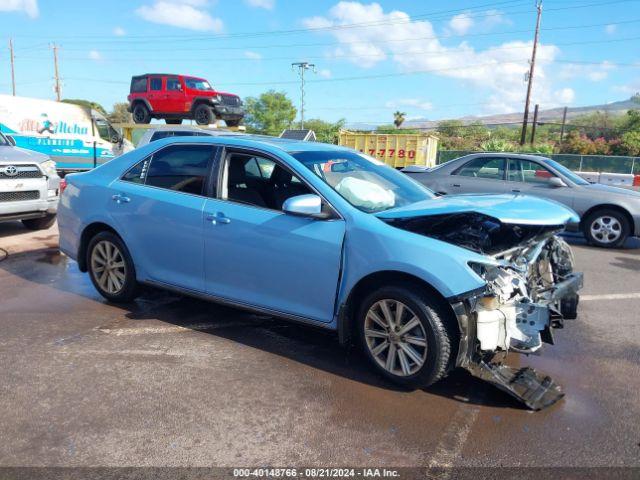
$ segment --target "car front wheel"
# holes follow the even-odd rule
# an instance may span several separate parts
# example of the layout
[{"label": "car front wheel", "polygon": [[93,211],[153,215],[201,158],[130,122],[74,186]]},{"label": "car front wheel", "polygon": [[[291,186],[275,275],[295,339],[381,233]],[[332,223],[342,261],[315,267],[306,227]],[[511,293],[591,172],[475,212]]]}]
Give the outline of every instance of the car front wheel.
[{"label": "car front wheel", "polygon": [[419,388],[433,384],[445,376],[449,370],[451,356],[452,334],[446,327],[448,314],[440,302],[409,287],[384,287],[372,293],[363,302],[358,313],[358,328],[361,345],[374,368],[384,376],[394,382],[409,388]]},{"label": "car front wheel", "polygon": [[583,232],[588,242],[595,246],[607,248],[616,248],[622,246],[629,235],[630,231],[629,222],[623,213],[610,209],[602,209],[592,213],[584,220],[583,227]]},{"label": "car front wheel", "polygon": [[93,284],[100,294],[108,300],[114,302],[127,302],[133,300],[137,295],[138,288],[133,261],[123,241],[116,234],[109,232],[101,232],[92,238],[87,248],[87,264],[90,277]]},{"label": "car front wheel", "polygon": [[196,108],[194,112],[194,119],[198,125],[208,125],[213,123],[214,119],[213,111],[209,106],[204,104],[199,104]]}]

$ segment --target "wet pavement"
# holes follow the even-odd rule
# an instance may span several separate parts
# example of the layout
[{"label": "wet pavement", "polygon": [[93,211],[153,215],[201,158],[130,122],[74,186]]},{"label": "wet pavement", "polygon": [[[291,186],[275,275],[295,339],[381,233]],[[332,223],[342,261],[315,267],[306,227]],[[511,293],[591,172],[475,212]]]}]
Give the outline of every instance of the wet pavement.
[{"label": "wet pavement", "polygon": [[543,412],[529,412],[503,393],[460,370],[425,391],[403,391],[370,372],[360,353],[340,347],[334,334],[152,290],[128,307],[107,304],[94,290],[87,276],[79,272],[75,263],[57,252],[57,227],[44,232],[27,232],[17,224],[0,224],[0,260],[0,432],[0,466],[236,466],[240,465],[321,466],[640,466],[640,276],[640,242],[632,242],[626,250],[608,251],[587,247],[580,239],[572,240],[579,268],[585,272],[586,283],[579,318],[556,333],[556,346],[547,346],[541,356],[512,356],[512,364],[531,365],[551,375],[567,392],[564,400]]}]

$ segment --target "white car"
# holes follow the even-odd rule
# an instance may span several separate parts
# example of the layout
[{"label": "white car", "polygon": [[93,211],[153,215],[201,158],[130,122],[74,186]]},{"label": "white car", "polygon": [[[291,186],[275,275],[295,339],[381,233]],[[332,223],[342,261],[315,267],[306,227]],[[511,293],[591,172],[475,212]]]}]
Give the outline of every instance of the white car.
[{"label": "white car", "polygon": [[33,230],[48,229],[55,221],[59,198],[60,179],[56,171],[56,163],[48,156],[37,152],[16,147],[13,138],[0,134],[0,221],[21,220],[25,227]]}]

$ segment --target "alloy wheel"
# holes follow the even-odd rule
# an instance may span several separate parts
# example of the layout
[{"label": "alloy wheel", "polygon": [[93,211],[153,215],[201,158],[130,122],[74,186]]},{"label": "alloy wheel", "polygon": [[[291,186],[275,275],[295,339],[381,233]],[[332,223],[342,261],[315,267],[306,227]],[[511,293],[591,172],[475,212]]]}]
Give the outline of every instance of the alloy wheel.
[{"label": "alloy wheel", "polygon": [[616,242],[620,237],[622,233],[622,227],[618,219],[612,216],[602,216],[595,219],[590,226],[590,230],[592,237],[601,243],[607,244]]},{"label": "alloy wheel", "polygon": [[95,245],[91,254],[91,271],[97,284],[106,292],[113,295],[118,294],[124,286],[126,275],[126,267],[123,255],[116,245],[106,240],[102,240]]},{"label": "alloy wheel", "polygon": [[367,312],[364,323],[364,334],[367,346],[372,356],[379,365],[387,371],[395,375],[405,377],[416,373],[422,368],[426,360],[427,352],[427,339],[425,330],[421,322],[412,310],[402,302],[391,299],[382,299],[373,304]]}]

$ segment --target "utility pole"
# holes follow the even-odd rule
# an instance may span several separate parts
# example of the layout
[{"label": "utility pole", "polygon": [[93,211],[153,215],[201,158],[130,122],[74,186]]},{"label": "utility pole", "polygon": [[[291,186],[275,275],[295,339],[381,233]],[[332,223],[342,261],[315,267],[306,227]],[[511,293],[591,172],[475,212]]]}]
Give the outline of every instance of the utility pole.
[{"label": "utility pole", "polygon": [[563,110],[563,114],[562,121],[560,136],[560,143],[562,146],[564,134],[566,121],[568,107],[565,106]]},{"label": "utility pole", "polygon": [[58,66],[58,55],[57,55],[59,47],[54,43],[52,47],[54,59],[54,90],[56,94],[56,98],[59,103],[61,100],[61,87]]},{"label": "utility pole", "polygon": [[540,105],[536,104],[534,110],[534,115],[532,129],[531,138],[530,142],[532,146],[534,145],[536,130],[537,123],[538,121],[538,116],[539,106]]},{"label": "utility pole", "polygon": [[306,70],[311,70],[314,74],[316,71],[316,65],[308,62],[296,62],[291,64],[293,69],[298,68],[298,73],[300,77],[301,81],[301,89],[300,112],[300,129],[304,129],[304,102],[305,94],[304,90],[305,84],[305,79],[304,75]]},{"label": "utility pole", "polygon": [[526,98],[522,129],[520,141],[520,145],[524,145],[526,141],[526,135],[530,100],[534,75],[537,47],[539,39],[539,33],[542,9],[542,0],[536,0],[537,17],[536,26],[533,46],[532,57],[530,61],[530,69],[528,73],[528,81]]},{"label": "utility pole", "polygon": [[9,42],[10,62],[11,70],[12,92],[13,96],[16,96],[15,72],[14,59],[14,52],[12,39],[10,37]]}]

